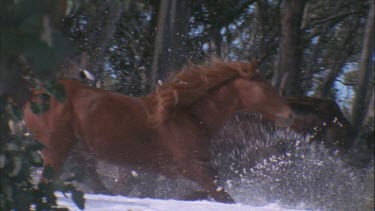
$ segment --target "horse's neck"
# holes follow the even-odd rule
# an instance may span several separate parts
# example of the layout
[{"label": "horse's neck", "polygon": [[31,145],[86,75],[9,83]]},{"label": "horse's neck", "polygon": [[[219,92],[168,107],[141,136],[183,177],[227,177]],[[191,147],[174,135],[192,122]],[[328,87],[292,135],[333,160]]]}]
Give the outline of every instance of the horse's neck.
[{"label": "horse's neck", "polygon": [[207,132],[211,135],[217,131],[223,126],[224,122],[230,118],[234,113],[237,109],[239,105],[239,98],[237,93],[231,85],[227,85],[219,88],[209,93],[208,96],[204,97],[196,102],[191,108],[192,114],[202,129],[209,130],[205,132]]}]

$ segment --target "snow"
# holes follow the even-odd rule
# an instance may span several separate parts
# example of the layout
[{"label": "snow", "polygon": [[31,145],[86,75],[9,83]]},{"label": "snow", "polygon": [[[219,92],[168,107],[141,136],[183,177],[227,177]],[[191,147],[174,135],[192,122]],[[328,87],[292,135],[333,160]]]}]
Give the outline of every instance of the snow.
[{"label": "snow", "polygon": [[[206,201],[187,201],[171,200],[151,199],[147,198],[145,199],[122,197],[124,196],[111,196],[105,195],[85,194],[85,210],[90,211],[160,211],[230,211],[276,211],[293,210],[284,208],[274,203],[259,207],[241,204],[228,204]],[[61,193],[57,193],[58,200],[58,204],[68,208],[72,211],[76,211],[80,210],[73,202],[70,196],[65,197]]]}]

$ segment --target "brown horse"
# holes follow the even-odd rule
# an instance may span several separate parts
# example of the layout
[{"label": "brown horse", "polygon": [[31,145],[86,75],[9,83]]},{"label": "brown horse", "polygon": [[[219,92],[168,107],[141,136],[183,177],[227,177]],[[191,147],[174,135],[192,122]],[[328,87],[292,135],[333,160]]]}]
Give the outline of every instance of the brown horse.
[{"label": "brown horse", "polygon": [[44,113],[37,115],[32,113],[28,104],[24,110],[24,117],[28,128],[45,147],[42,151],[43,157],[46,165],[51,165],[58,174],[68,153],[71,149],[73,144],[77,142],[98,158],[109,161],[115,164],[128,166],[165,175],[172,178],[181,177],[196,181],[203,189],[205,194],[220,202],[233,202],[232,198],[214,182],[217,178],[217,172],[209,164],[209,139],[219,130],[226,120],[236,112],[242,111],[259,113],[279,125],[288,125],[292,118],[292,112],[285,100],[278,95],[274,88],[256,73],[256,63],[214,61],[206,65],[194,65],[187,67],[175,77],[173,81],[160,85],[154,93],[144,97],[131,97],[86,86],[75,80],[63,80],[59,82],[65,87],[66,99],[64,103],[60,103],[51,97],[50,109]]}]

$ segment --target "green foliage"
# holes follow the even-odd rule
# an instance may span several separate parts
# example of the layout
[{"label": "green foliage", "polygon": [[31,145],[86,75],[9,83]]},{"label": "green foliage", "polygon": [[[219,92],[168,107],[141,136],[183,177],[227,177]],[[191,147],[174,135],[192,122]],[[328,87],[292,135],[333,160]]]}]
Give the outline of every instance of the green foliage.
[{"label": "green foliage", "polygon": [[7,73],[11,74],[10,70],[15,72],[13,74],[20,73],[23,67],[20,57],[25,59],[28,65],[30,65],[31,69],[36,76],[43,79],[50,79],[55,77],[56,70],[67,54],[70,47],[70,41],[57,30],[55,28],[59,20],[58,14],[62,13],[62,8],[59,8],[57,3],[49,1],[43,1],[36,3],[27,0],[11,1],[3,1],[1,11],[2,15],[1,22],[2,39],[6,42],[2,42],[2,46],[6,59],[6,64],[11,65],[6,68]]},{"label": "green foliage", "polygon": [[[71,0],[55,1],[42,0],[37,2],[25,0],[4,0],[1,4],[0,11],[2,15],[0,19],[1,64],[0,79],[0,94],[4,93],[16,100],[21,96],[27,96],[27,87],[19,88],[27,85],[21,76],[27,76],[29,82],[36,81],[40,84],[45,84],[41,87],[46,93],[38,95],[36,101],[30,104],[34,113],[42,113],[49,109],[50,96],[63,103],[65,99],[65,91],[63,86],[51,81],[55,81],[57,70],[63,62],[68,53],[72,48],[71,42],[59,29],[60,21],[73,3]],[[32,169],[43,166],[43,160],[38,152],[42,147],[39,143],[26,137],[22,134],[10,134],[8,122],[19,122],[22,118],[22,110],[12,105],[2,97],[0,108],[1,112],[0,167],[1,188],[0,195],[0,210],[56,210],[56,202],[55,191],[71,192],[74,201],[80,209],[84,209],[83,193],[77,190],[67,181],[51,180],[53,174],[51,168],[45,168],[44,175],[47,179],[45,183],[36,184],[31,175]]]},{"label": "green foliage", "polygon": [[31,102],[30,107],[33,113],[38,114],[42,113],[48,110],[50,105],[49,102],[50,96],[47,94],[40,94],[36,96],[39,98],[39,102]]},{"label": "green foliage", "polygon": [[[44,168],[43,174],[45,179],[43,183],[36,184],[32,176],[32,169],[43,167],[43,161],[41,155],[37,152],[44,147],[38,142],[18,134],[18,136],[8,134],[0,143],[0,179],[1,188],[0,195],[0,210],[28,210],[32,209],[39,210],[52,210],[57,209],[55,191],[70,192],[73,200],[80,209],[84,209],[84,202],[83,193],[79,191],[70,183],[74,178],[64,181],[56,179],[52,181],[53,175],[53,169],[49,167]],[[6,106],[2,100],[1,113],[1,120],[3,123],[10,119],[17,121],[20,117],[20,110],[12,106]],[[2,133],[8,133],[2,124]]]},{"label": "green foliage", "polygon": [[41,145],[34,141],[30,140],[22,140],[11,138],[6,142],[2,141],[1,143],[0,160],[1,189],[0,196],[0,210],[29,210],[33,204],[37,210],[51,210],[53,204],[56,204],[56,198],[52,197],[54,190],[50,184],[40,185],[36,188],[33,184],[31,176],[31,167],[42,167],[42,159],[36,150],[41,149]]},{"label": "green foliage", "polygon": [[35,100],[34,101],[30,103],[30,107],[34,114],[40,114],[47,111],[49,109],[50,105],[50,100],[51,96],[56,100],[62,104],[65,100],[65,90],[63,85],[55,81],[54,82],[50,81],[47,81],[43,88],[40,88],[46,93],[34,94],[34,96],[33,96]]},{"label": "green foliage", "polygon": [[30,107],[34,114],[40,114],[47,111],[49,109],[50,105],[50,100],[51,96],[59,102],[62,103],[65,101],[65,90],[63,85],[59,83],[47,81],[48,82],[44,85],[43,89],[46,93],[35,94],[34,97],[36,100],[30,103]]},{"label": "green foliage", "polygon": [[58,83],[47,83],[45,87],[46,91],[55,98],[58,102],[63,103],[65,100],[65,90],[63,85]]}]

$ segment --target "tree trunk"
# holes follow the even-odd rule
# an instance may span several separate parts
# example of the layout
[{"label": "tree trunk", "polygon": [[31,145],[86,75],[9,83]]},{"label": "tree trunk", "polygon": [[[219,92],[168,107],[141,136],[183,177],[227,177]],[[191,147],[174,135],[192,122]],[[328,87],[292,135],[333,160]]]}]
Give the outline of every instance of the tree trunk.
[{"label": "tree trunk", "polygon": [[169,59],[170,57],[169,63],[167,69],[168,72],[175,71],[179,69],[186,63],[187,53],[187,48],[186,43],[188,35],[187,34],[189,27],[188,22],[189,24],[189,19],[191,12],[191,0],[186,0],[180,1],[176,0],[172,0],[170,16],[170,25],[169,32],[170,38],[170,42]]},{"label": "tree trunk", "polygon": [[156,87],[157,81],[161,79],[162,72],[163,70],[161,66],[163,61],[164,61],[166,56],[165,51],[165,47],[166,41],[165,37],[166,27],[168,19],[168,13],[170,2],[170,0],[161,0],[160,5],[159,13],[158,16],[157,31],[156,33],[154,46],[152,63],[151,78],[151,87],[149,88],[153,89]]},{"label": "tree trunk", "polygon": [[300,95],[301,91],[298,79],[299,68],[301,57],[300,41],[301,33],[300,28],[303,16],[303,13],[306,1],[304,0],[286,0],[284,4],[281,27],[281,32],[282,36],[280,42],[279,53],[278,58],[277,69],[274,74],[273,81],[274,86],[279,89],[281,94],[286,96],[291,95]]},{"label": "tree trunk", "polygon": [[369,99],[367,105],[367,111],[364,120],[364,124],[369,123],[370,123],[371,119],[372,121],[375,115],[375,91],[373,87],[370,90]]},{"label": "tree trunk", "polygon": [[277,48],[281,31],[280,26],[280,15],[281,1],[277,1],[277,5],[271,6],[270,2],[258,0],[255,5],[256,6],[255,15],[255,19],[252,24],[251,28],[254,28],[249,44],[251,51],[247,58],[257,58],[259,63],[259,69],[261,74],[268,79],[272,76],[273,70],[266,65],[261,65],[264,63],[268,63],[268,61],[275,52]]},{"label": "tree trunk", "polygon": [[209,43],[209,50],[210,54],[220,58],[222,55],[221,48],[222,40],[220,32],[220,28],[217,26],[216,26],[212,29],[211,33],[212,33],[211,39]]},{"label": "tree trunk", "polygon": [[117,3],[117,1],[111,1],[103,4],[110,4],[108,5],[102,5],[104,6],[103,10],[99,10],[96,18],[100,19],[94,23],[91,28],[92,32],[89,36],[89,40],[90,46],[88,46],[89,54],[89,60],[87,66],[80,68],[86,68],[96,74],[100,76],[102,70],[101,65],[103,64],[105,56],[107,49],[108,42],[111,40],[116,29],[116,25],[123,11],[123,6],[121,2]]},{"label": "tree trunk", "polygon": [[353,104],[352,113],[352,121],[354,137],[357,137],[359,133],[365,117],[366,112],[367,114],[368,91],[370,84],[370,80],[373,70],[373,60],[374,38],[374,1],[370,1],[371,4],[367,21],[365,34],[364,37],[360,63],[359,67],[358,84],[356,88],[356,93]]},{"label": "tree trunk", "polygon": [[181,67],[186,61],[186,48],[184,47],[188,29],[188,22],[190,15],[190,0],[179,1],[175,0],[161,0],[160,6],[154,47],[152,63],[151,82],[151,89],[155,88],[157,81],[165,79],[171,71]]},{"label": "tree trunk", "polygon": [[[143,42],[147,43],[139,56],[140,59],[137,64],[135,64],[133,71],[131,71],[128,77],[130,80],[128,85],[124,85],[124,89],[123,93],[130,93],[134,96],[140,96],[148,93],[151,85],[151,78],[152,72],[148,70],[152,68],[153,49],[155,41],[155,36],[157,28],[157,22],[160,6],[158,1],[152,1],[150,5],[150,19],[149,24],[145,30],[146,35]],[[130,5],[130,9],[135,6],[136,2],[134,0]]]}]

